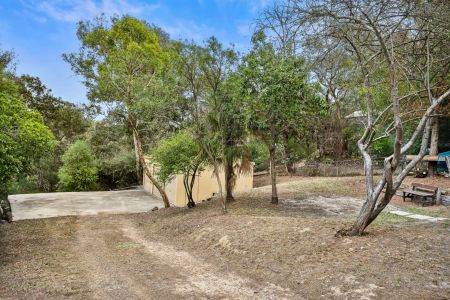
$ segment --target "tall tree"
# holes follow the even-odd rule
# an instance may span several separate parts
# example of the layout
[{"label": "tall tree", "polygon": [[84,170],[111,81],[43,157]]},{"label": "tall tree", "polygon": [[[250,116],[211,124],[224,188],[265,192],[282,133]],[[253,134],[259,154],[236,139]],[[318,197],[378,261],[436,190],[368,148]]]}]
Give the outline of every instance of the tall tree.
[{"label": "tall tree", "polygon": [[[52,91],[45,86],[38,77],[34,77],[29,75],[24,75],[14,78],[19,87],[19,92],[25,103],[28,108],[38,111],[42,116],[45,125],[49,127],[55,137],[59,142],[57,147],[54,150],[33,163],[33,171],[23,178],[29,183],[31,187],[43,192],[52,192],[56,190],[58,182],[57,172],[61,165],[61,157],[69,144],[74,142],[79,137],[85,133],[91,123],[90,118],[86,117],[84,109],[70,102],[65,101],[52,95]],[[19,184],[19,193],[22,187]]]},{"label": "tall tree", "polygon": [[[206,41],[205,46],[201,47],[192,43],[184,45],[180,58],[180,71],[183,77],[182,83],[188,103],[187,107],[193,126],[195,136],[207,158],[209,162],[213,167],[219,190],[219,196],[222,206],[222,210],[226,213],[226,199],[223,195],[223,188],[220,176],[220,165],[224,163],[225,159],[225,148],[227,147],[226,132],[229,119],[225,118],[225,104],[230,98],[229,92],[226,86],[226,81],[231,75],[237,59],[236,53],[231,49],[225,48],[213,37]],[[230,179],[227,184],[232,185],[232,181]],[[228,165],[233,163],[231,161],[225,164]],[[231,193],[232,188],[228,189]]]},{"label": "tall tree", "polygon": [[[306,29],[306,39],[309,34],[321,34],[323,38],[336,40],[343,44],[357,72],[359,84],[358,93],[365,106],[364,112],[366,119],[364,126],[364,132],[358,143],[359,150],[364,159],[365,166],[367,197],[352,228],[342,231],[341,234],[361,235],[367,226],[371,224],[390,201],[406,176],[425,155],[429,146],[431,127],[431,118],[437,109],[450,95],[448,76],[450,65],[450,58],[447,50],[449,46],[450,8],[445,2],[326,0],[324,0],[306,5],[302,1],[297,1],[296,13],[299,21]],[[390,137],[394,135],[394,145],[392,154],[384,158],[384,172],[380,180],[376,183],[373,173],[373,158],[369,148],[377,141]],[[408,152],[421,136],[421,145],[418,155],[411,161],[397,175],[393,174],[399,166],[402,156]],[[404,136],[406,123],[416,124],[411,136]]]},{"label": "tall tree", "polygon": [[34,77],[29,75],[23,75],[15,79],[20,87],[19,92],[24,100],[27,107],[36,110],[42,115],[45,124],[49,127],[56,138],[61,141],[63,140],[71,142],[77,137],[81,135],[86,131],[90,124],[90,121],[85,116],[82,108],[72,103],[53,96],[52,91],[45,86],[38,77]]},{"label": "tall tree", "polygon": [[43,123],[42,117],[38,112],[27,109],[19,93],[18,88],[10,74],[6,72],[8,64],[2,64],[0,67],[0,203],[2,208],[0,212],[5,212],[7,221],[11,221],[11,215],[8,206],[8,192],[9,186],[15,179],[17,175],[28,172],[33,161],[37,159],[55,146],[55,140],[50,130]]},{"label": "tall tree", "polygon": [[205,98],[209,109],[208,112],[207,125],[211,134],[209,135],[216,139],[219,147],[218,159],[223,166],[225,177],[225,187],[226,197],[225,202],[233,201],[233,191],[238,174],[235,173],[248,172],[251,167],[250,157],[251,153],[245,142],[247,134],[246,126],[248,117],[243,106],[242,95],[239,88],[239,78],[235,72],[237,68],[238,56],[234,49],[230,48],[225,48],[216,38],[212,37],[205,44],[200,66],[205,80]]},{"label": "tall tree", "polygon": [[303,59],[292,55],[284,55],[284,53],[277,53],[272,44],[268,42],[263,31],[257,31],[252,38],[253,48],[251,52],[244,57],[240,70],[242,78],[244,92],[247,100],[248,110],[251,115],[249,125],[253,134],[261,139],[267,145],[270,155],[270,168],[272,188],[272,203],[277,204],[278,200],[276,181],[276,147],[283,132],[291,130],[297,126],[303,114],[302,105],[307,102],[309,96],[306,81],[307,76]]},{"label": "tall tree", "polygon": [[224,125],[221,133],[223,146],[223,163],[225,179],[226,199],[227,202],[234,201],[233,193],[238,175],[250,172],[253,168],[251,159],[252,155],[251,149],[247,140],[249,137],[248,125],[249,121],[249,115],[245,108],[241,86],[241,81],[237,72],[234,72],[226,81],[224,87],[225,91],[221,97],[222,107],[220,114],[221,120]]},{"label": "tall tree", "polygon": [[136,160],[143,169],[145,173],[161,194],[165,207],[169,207],[170,203],[164,189],[152,174],[145,160],[143,146],[140,133],[140,125],[135,110],[140,101],[147,96],[149,91],[168,59],[168,53],[160,46],[156,30],[144,22],[128,16],[120,18],[112,18],[109,23],[102,19],[98,19],[94,22],[79,22],[77,36],[81,43],[79,53],[65,54],[64,58],[72,67],[75,73],[84,77],[89,99],[102,102],[115,102],[124,106],[127,113],[127,119],[132,131],[136,156]]}]

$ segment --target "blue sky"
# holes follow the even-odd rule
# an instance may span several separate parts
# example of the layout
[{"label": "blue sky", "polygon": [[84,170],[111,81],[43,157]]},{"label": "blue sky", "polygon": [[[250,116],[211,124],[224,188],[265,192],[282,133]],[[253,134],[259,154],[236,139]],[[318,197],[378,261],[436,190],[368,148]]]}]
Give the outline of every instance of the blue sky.
[{"label": "blue sky", "polygon": [[200,42],[213,35],[225,44],[233,43],[239,51],[243,52],[248,49],[253,23],[259,11],[271,4],[273,0],[121,0],[0,0],[0,48],[4,50],[14,50],[17,55],[17,74],[24,73],[40,77],[46,86],[52,90],[54,95],[75,103],[81,103],[86,102],[85,89],[81,82],[81,78],[76,77],[70,69],[69,65],[62,60],[62,54],[76,51],[79,45],[75,35],[76,23],[82,19],[90,19],[102,13],[108,15],[121,14],[128,14],[145,20],[161,27],[176,39],[190,39]]}]

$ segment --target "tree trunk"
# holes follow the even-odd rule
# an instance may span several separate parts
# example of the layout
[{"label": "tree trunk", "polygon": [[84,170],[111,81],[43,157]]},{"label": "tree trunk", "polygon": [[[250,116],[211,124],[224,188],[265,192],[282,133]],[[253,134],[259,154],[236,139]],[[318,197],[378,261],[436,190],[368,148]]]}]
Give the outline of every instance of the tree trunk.
[{"label": "tree trunk", "polygon": [[199,166],[197,165],[196,165],[193,171],[193,172],[189,186],[190,193],[191,207],[195,207],[196,205],[194,200],[193,199],[193,189],[195,181],[197,171]]},{"label": "tree trunk", "polygon": [[192,191],[193,183],[195,176],[195,174],[193,175],[191,180],[189,180],[189,174],[184,174],[183,182],[188,200],[188,202],[187,204],[188,208],[192,208],[196,206],[194,201],[193,198]]},{"label": "tree trunk", "polygon": [[226,213],[227,211],[226,204],[226,200],[224,196],[223,198],[223,191],[220,176],[218,163],[214,162],[214,172],[217,182],[219,190],[219,199],[221,203],[223,213]]},{"label": "tree trunk", "polygon": [[[393,155],[385,159],[384,173],[376,188],[373,188],[373,172],[371,159],[361,142],[364,141],[365,136],[358,142],[361,151],[363,155],[367,172],[366,176],[367,198],[361,209],[356,221],[350,230],[339,230],[336,235],[349,235],[351,236],[362,235],[364,231],[377,217],[389,203],[408,173],[416,166],[418,162],[422,160],[426,153],[429,143],[429,138],[431,129],[429,121],[426,122],[425,128],[423,130],[421,147],[418,155],[411,161],[407,165],[396,177],[394,182],[393,173],[396,169],[392,162],[394,160]],[[383,189],[385,187],[384,196],[380,196]],[[366,133],[370,130],[366,129]]]},{"label": "tree trunk", "polygon": [[[189,176],[189,172],[188,172],[185,174],[184,175],[183,181],[187,197],[188,197],[188,201],[187,206],[190,208],[192,208],[196,206],[195,202],[193,199],[193,189],[195,181],[196,174],[199,166],[197,165],[193,168],[192,175],[193,176]],[[188,179],[191,178],[190,180]]]},{"label": "tree trunk", "polygon": [[[438,117],[432,117],[431,120],[431,133],[430,150],[429,155],[438,155],[439,130],[439,121]],[[433,177],[437,174],[437,162],[428,162],[428,176]]]},{"label": "tree trunk", "polygon": [[138,146],[139,148],[139,144],[133,129],[133,138],[135,153],[135,161],[136,175],[139,185],[143,185],[143,181],[140,163],[139,153]]},{"label": "tree trunk", "polygon": [[4,220],[2,221],[12,222],[12,212],[10,203],[8,199],[8,194],[6,188],[1,188],[0,186],[0,221]]},{"label": "tree trunk", "polygon": [[278,204],[278,199],[276,181],[276,174],[275,155],[275,147],[276,146],[272,145],[269,150],[270,156],[270,172],[271,178],[272,192],[272,196],[271,203],[274,204]]},{"label": "tree trunk", "polygon": [[150,180],[152,183],[157,189],[161,196],[164,203],[165,208],[169,208],[170,207],[170,203],[166,194],[163,188],[152,174],[145,160],[141,141],[139,135],[138,129],[136,127],[136,122],[133,121],[133,118],[129,117],[130,123],[132,127],[133,132],[133,136],[135,143],[135,149],[137,152],[138,160],[145,174]]},{"label": "tree trunk", "polygon": [[234,201],[233,192],[234,187],[236,182],[236,175],[234,171],[233,164],[234,163],[227,160],[226,160],[224,164],[225,179],[226,193],[226,200],[228,203]]},{"label": "tree trunk", "polygon": [[202,147],[207,154],[210,160],[213,164],[214,172],[218,186],[219,192],[219,200],[221,204],[223,214],[227,212],[226,204],[226,200],[224,196],[223,198],[223,190],[221,181],[220,177],[219,166],[216,160],[207,146]]}]

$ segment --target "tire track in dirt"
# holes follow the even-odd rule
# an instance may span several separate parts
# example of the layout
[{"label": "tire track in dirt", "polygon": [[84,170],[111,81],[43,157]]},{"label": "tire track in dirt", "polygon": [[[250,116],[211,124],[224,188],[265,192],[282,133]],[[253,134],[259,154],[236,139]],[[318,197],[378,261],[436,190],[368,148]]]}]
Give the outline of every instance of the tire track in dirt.
[{"label": "tire track in dirt", "polygon": [[184,282],[175,283],[173,287],[176,294],[194,294],[198,298],[198,293],[204,294],[208,298],[219,299],[288,299],[295,298],[295,295],[289,290],[273,284],[268,283],[264,284],[258,283],[232,273],[224,273],[219,271],[212,265],[184,251],[177,250],[171,246],[160,242],[150,241],[141,236],[137,228],[130,222],[123,222],[122,229],[124,235],[135,242],[144,246],[148,253],[156,259],[159,263],[167,265],[168,268],[176,268],[178,275],[187,278]]},{"label": "tire track in dirt", "polygon": [[[89,284],[90,290],[94,299],[148,299],[148,292],[143,289],[141,285],[135,284],[130,274],[126,274],[119,268],[120,262],[110,259],[111,254],[106,243],[104,234],[106,230],[92,230],[93,222],[77,220],[77,245],[75,250],[78,254],[81,262],[85,269]],[[109,231],[115,230],[110,227]],[[98,232],[102,232],[101,236]]]},{"label": "tire track in dirt", "polygon": [[[120,223],[116,221],[114,223],[103,220],[84,220],[77,220],[77,244],[74,248],[85,272],[89,286],[90,299],[209,299],[200,289],[187,289],[174,292],[174,286],[181,286],[186,285],[187,280],[175,267],[164,263],[162,264],[141,245],[138,249],[133,240],[125,236]],[[122,245],[131,246],[130,249],[120,249]]]}]

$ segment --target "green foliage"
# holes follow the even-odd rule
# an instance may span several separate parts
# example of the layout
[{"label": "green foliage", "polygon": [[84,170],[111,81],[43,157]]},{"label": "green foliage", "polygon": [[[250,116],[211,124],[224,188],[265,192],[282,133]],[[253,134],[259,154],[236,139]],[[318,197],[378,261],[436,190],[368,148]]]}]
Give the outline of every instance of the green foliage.
[{"label": "green foliage", "polygon": [[[127,16],[119,18],[113,17],[109,21],[99,17],[93,22],[79,22],[77,36],[81,43],[78,53],[66,54],[62,57],[71,65],[74,72],[84,78],[84,83],[88,90],[88,98],[95,103],[111,103],[123,110],[124,114],[124,124],[130,125],[135,140],[140,142],[135,144],[137,153],[142,153],[145,143],[140,139],[143,120],[141,118],[145,107],[141,102],[151,103],[160,99],[157,94],[160,88],[166,86],[160,82],[164,74],[169,57],[169,53],[160,46],[158,36],[162,37],[165,43],[165,37],[161,30],[150,26],[146,22]],[[122,156],[117,160],[123,163],[126,156]],[[168,206],[167,198],[162,190],[163,198]],[[106,173],[111,168],[105,168]],[[151,116],[146,120],[152,120]],[[166,118],[163,122],[168,123]]]},{"label": "green foliage", "polygon": [[45,86],[38,77],[34,77],[29,75],[23,75],[15,79],[19,87],[19,93],[23,98],[27,107],[36,110],[42,115],[44,123],[48,126],[54,135],[59,141],[68,142],[72,142],[86,131],[90,122],[84,115],[82,109],[69,102],[63,100],[52,95],[52,91]]},{"label": "green foliage", "polygon": [[158,146],[151,153],[152,160],[158,164],[159,169],[156,176],[163,182],[167,182],[177,174],[183,174],[186,176],[192,175],[199,167],[203,161],[200,146],[194,139],[192,133],[188,130],[184,130],[171,137],[160,142]]},{"label": "green foliage", "polygon": [[138,184],[135,167],[136,163],[134,150],[130,147],[124,147],[107,158],[105,157],[98,159],[98,169],[99,183],[101,184],[101,188],[106,189],[115,189],[127,187]]},{"label": "green foliage", "polygon": [[253,163],[254,161],[254,168],[255,172],[263,171],[268,169],[269,165],[269,151],[266,145],[266,144],[263,143],[257,140],[252,140],[249,144],[251,151],[251,159]]},{"label": "green foliage", "polygon": [[286,141],[284,148],[285,148],[284,151],[287,155],[286,160],[287,165],[291,165],[303,159],[307,158],[308,154],[308,149],[306,149],[305,144],[300,141],[300,143],[297,139],[293,138],[291,138]]},{"label": "green foliage", "polygon": [[37,185],[37,181],[36,176],[21,176],[19,175],[14,182],[10,185],[9,192],[12,194],[23,194],[36,193],[40,191],[38,186]]},{"label": "green foliage", "polygon": [[88,191],[92,190],[96,187],[97,177],[97,169],[94,155],[90,147],[86,142],[79,140],[70,146],[64,154],[62,158],[63,165],[60,169],[58,175],[60,182],[60,189],[64,191]]},{"label": "green foliage", "polygon": [[393,137],[389,137],[389,138],[382,139],[376,142],[371,145],[371,152],[374,156],[376,158],[384,158],[389,156],[393,153],[394,149],[394,142]]},{"label": "green foliage", "polygon": [[321,108],[320,100],[317,96],[313,86],[307,85],[307,74],[303,58],[296,56],[283,56],[274,49],[273,45],[267,42],[264,33],[258,31],[253,37],[253,50],[245,56],[239,70],[250,121],[249,126],[253,133],[271,147],[275,149],[275,144],[279,142],[282,136],[298,136],[306,124],[313,122],[307,118],[319,113]]},{"label": "green foliage", "polygon": [[348,153],[352,156],[356,156],[360,155],[359,150],[357,146],[357,142],[360,138],[362,134],[362,127],[358,127],[353,125],[354,124],[349,124],[352,125],[344,128],[343,129],[343,135],[345,140],[347,144],[348,150],[347,148]]},{"label": "green foliage", "polygon": [[155,74],[160,70],[168,59],[168,54],[160,47],[157,32],[143,21],[127,16],[120,18],[111,18],[110,22],[101,18],[93,22],[80,22],[78,28],[77,35],[82,44],[79,53],[65,54],[64,58],[72,67],[76,74],[83,76],[88,90],[88,98],[93,101],[124,103],[129,110],[145,92]]},{"label": "green foliage", "polygon": [[93,124],[86,134],[86,140],[92,149],[98,163],[98,180],[100,188],[108,190],[126,187],[138,184],[136,173],[136,165],[135,154],[132,142],[128,128],[124,124],[122,113],[120,110],[110,111],[106,118]]},{"label": "green foliage", "polygon": [[91,121],[85,117],[83,109],[59,98],[53,96],[51,90],[44,85],[39,78],[28,75],[23,75],[14,79],[19,87],[18,92],[24,100],[26,106],[30,109],[36,110],[42,115],[44,124],[49,127],[55,137],[59,142],[58,146],[52,151],[33,161],[28,176],[22,176],[19,183],[15,187],[15,192],[22,193],[33,191],[52,192],[56,190],[58,179],[58,170],[61,166],[61,157],[68,145],[85,133]]},{"label": "green foliage", "polygon": [[34,111],[28,110],[19,95],[17,87],[9,75],[0,72],[0,189],[6,190],[8,185],[21,173],[25,174],[29,172],[33,161],[39,158],[47,152],[52,150],[56,144],[53,136],[49,129],[43,123],[42,117],[38,112]]}]

